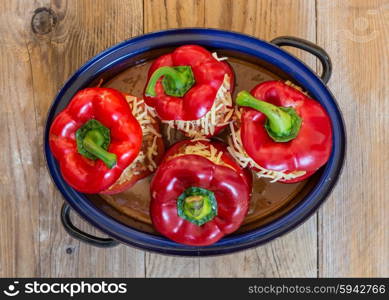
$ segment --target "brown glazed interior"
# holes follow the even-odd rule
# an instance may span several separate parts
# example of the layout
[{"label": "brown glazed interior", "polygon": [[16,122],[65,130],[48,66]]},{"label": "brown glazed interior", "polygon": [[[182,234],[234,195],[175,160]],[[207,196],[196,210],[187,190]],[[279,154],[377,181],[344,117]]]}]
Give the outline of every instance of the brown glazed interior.
[{"label": "brown glazed interior", "polygon": [[[254,229],[269,223],[287,212],[297,204],[313,187],[320,176],[320,171],[304,182],[292,184],[270,183],[268,179],[258,179],[253,176],[253,191],[248,214],[245,219],[243,226],[239,229],[238,233]],[[156,233],[152,226],[149,213],[149,186],[152,176],[140,181],[127,191],[114,195],[92,195],[88,197],[100,209],[115,219],[138,230],[151,233]],[[291,80],[272,66],[257,59],[236,53],[219,50],[217,52],[219,56],[229,56],[228,61],[235,71],[236,79],[234,98],[237,92],[244,89],[249,91],[258,83],[269,80]],[[122,65],[122,71],[117,74],[106,73],[101,77],[104,81],[103,86],[115,88],[121,91],[138,97],[142,97],[148,69],[153,59],[163,53],[170,51],[170,49],[160,49],[144,53],[134,61],[128,61]],[[228,132],[228,127],[219,137],[224,139]],[[183,138],[178,132],[175,137],[175,141]],[[166,148],[174,142],[165,140]],[[104,199],[108,200],[113,206],[108,204]]]}]

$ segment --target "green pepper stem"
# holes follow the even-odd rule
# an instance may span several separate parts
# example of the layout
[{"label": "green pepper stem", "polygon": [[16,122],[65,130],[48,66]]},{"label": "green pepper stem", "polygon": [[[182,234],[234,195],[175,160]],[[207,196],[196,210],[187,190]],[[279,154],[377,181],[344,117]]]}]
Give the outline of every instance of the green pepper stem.
[{"label": "green pepper stem", "polygon": [[277,142],[285,142],[294,139],[297,135],[300,128],[301,122],[301,118],[298,116],[293,108],[285,107],[279,107],[270,103],[260,100],[252,96],[249,92],[245,91],[240,91],[237,96],[236,101],[236,105],[250,107],[261,112],[266,115],[267,119],[267,123],[265,126],[267,130],[269,135]]},{"label": "green pepper stem", "polygon": [[236,103],[241,106],[247,106],[257,110],[261,112],[266,115],[269,121],[269,125],[273,132],[282,134],[289,131],[292,125],[291,116],[287,113],[283,111],[278,107],[272,104],[258,99],[252,96],[249,92],[245,91],[241,91],[237,96]]},{"label": "green pepper stem", "polygon": [[195,81],[194,76],[192,70],[190,66],[177,66],[173,67],[165,66],[157,69],[151,76],[147,85],[145,92],[145,95],[155,97],[156,95],[155,87],[157,82],[160,77],[164,76],[162,83],[164,90],[167,95],[178,97],[182,97],[193,85]]},{"label": "green pepper stem", "polygon": [[196,225],[200,226],[206,223],[214,218],[217,214],[217,202],[214,193],[206,189],[198,187],[189,187],[178,197],[177,201],[177,205],[178,215],[182,218],[187,220]]},{"label": "green pepper stem", "polygon": [[103,136],[99,130],[91,130],[86,133],[86,134],[83,140],[83,145],[86,150],[100,159],[105,163],[108,168],[112,168],[116,163],[116,159],[117,159],[116,155],[113,153],[108,152],[103,148],[100,146],[102,145],[104,141],[104,137]]},{"label": "green pepper stem", "polygon": [[185,84],[185,78],[180,72],[176,71],[173,67],[166,66],[158,68],[156,71],[155,70],[150,79],[146,89],[146,95],[151,96],[156,96],[155,87],[158,80],[161,76],[170,75],[173,80],[178,88],[182,88]]},{"label": "green pepper stem", "polygon": [[193,195],[195,196],[190,196],[185,198],[184,203],[185,201],[184,207],[188,210],[190,210],[190,213],[195,217],[199,216],[202,213],[204,206],[205,197],[201,195]]}]

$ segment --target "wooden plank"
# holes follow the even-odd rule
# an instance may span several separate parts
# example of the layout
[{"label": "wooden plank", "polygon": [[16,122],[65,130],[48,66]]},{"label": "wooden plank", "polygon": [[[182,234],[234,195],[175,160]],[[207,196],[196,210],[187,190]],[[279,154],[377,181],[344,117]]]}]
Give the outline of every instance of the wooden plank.
[{"label": "wooden plank", "polygon": [[333,60],[334,72],[329,86],[337,99],[342,110],[347,129],[348,141],[346,162],[340,182],[320,212],[320,264],[319,275],[325,277],[360,277],[389,276],[389,190],[387,170],[389,169],[389,137],[387,129],[389,125],[389,92],[388,81],[389,55],[387,46],[389,42],[389,1],[365,1],[361,0],[347,1],[318,1],[318,31],[319,43],[326,48]]},{"label": "wooden plank", "polygon": [[[313,216],[302,226],[291,233],[264,246],[236,254],[219,257],[200,259],[200,277],[315,277],[317,273],[317,230],[316,216]],[[316,37],[315,24],[315,1],[294,1],[288,0],[270,1],[228,1],[220,0],[206,2],[205,11],[205,26],[233,30],[253,35],[266,40],[283,35],[292,35],[301,37],[315,42]],[[301,58],[311,66],[315,68],[315,60],[309,55],[292,49],[292,53]]]},{"label": "wooden plank", "polygon": [[[70,277],[122,276],[144,276],[144,252],[123,246],[108,250],[88,246],[70,238],[63,229],[59,220],[59,215],[62,199],[52,183],[46,170],[42,147],[42,137],[46,113],[57,91],[67,78],[87,59],[113,44],[143,32],[143,4],[141,0],[131,1],[99,1],[44,1],[30,2],[28,7],[25,1],[1,1],[2,12],[6,11],[6,23],[2,28],[9,28],[5,43],[1,43],[9,55],[1,55],[2,63],[1,79],[2,85],[2,99],[10,99],[1,108],[1,138],[10,141],[5,148],[5,155],[1,157],[1,169],[11,170],[1,178],[5,183],[6,191],[1,193],[1,201],[2,211],[8,211],[1,219],[1,274],[12,276]],[[98,234],[92,227],[75,218],[78,225],[85,231]],[[34,20],[34,32],[31,28],[31,18],[40,9]]]},{"label": "wooden plank", "polygon": [[[188,27],[198,27],[204,25],[204,0],[153,0],[144,2],[145,20],[144,32],[150,32],[169,28]],[[150,253],[146,253],[145,265],[146,267],[146,277],[198,277],[199,273],[199,258],[193,258],[171,257]]]},{"label": "wooden plank", "polygon": [[39,155],[40,149],[38,148],[40,140],[38,133],[38,124],[35,111],[36,99],[33,92],[30,60],[27,46],[25,28],[25,20],[29,18],[30,3],[23,4],[19,1],[0,1],[0,9],[2,16],[0,20],[0,28],[2,28],[0,36],[0,97],[1,101],[0,110],[0,132],[1,144],[0,167],[1,171],[0,180],[0,210],[1,214],[0,223],[0,276],[35,276],[39,274],[39,194],[37,187],[39,183]]},{"label": "wooden plank", "polygon": [[[52,76],[56,79],[53,83],[53,93],[58,89],[58,85],[65,81],[72,72],[93,55],[116,43],[143,32],[143,4],[140,0],[132,1],[100,1],[68,1],[56,2],[52,8],[59,16],[60,20],[50,40],[47,51],[41,51],[41,44],[36,48],[38,56],[48,56],[53,60],[50,71],[44,74],[41,73],[35,77],[42,78],[41,83],[49,79],[45,76]],[[41,251],[42,276],[52,276],[57,274],[61,276],[85,276],[89,277],[110,276],[126,277],[131,276],[144,276],[144,256],[143,252],[124,246],[111,249],[99,249],[70,239],[62,229],[52,228],[53,222],[58,227],[58,216],[60,201],[52,202],[55,221],[51,220],[41,225],[41,232],[47,232],[48,241],[54,240],[54,245],[50,251]],[[86,223],[78,221],[77,223],[84,231],[100,234]],[[67,248],[74,249],[71,255],[64,254]],[[47,259],[51,262],[51,267],[43,268]],[[52,95],[45,104],[51,102]],[[46,113],[47,106],[41,110]],[[43,242],[41,248],[46,249]],[[64,268],[68,263],[71,267]],[[45,90],[37,87],[36,90]]]},{"label": "wooden plank", "polygon": [[187,27],[202,27],[204,24],[204,0],[146,0],[144,3],[144,28],[145,32],[157,31],[170,28]]}]

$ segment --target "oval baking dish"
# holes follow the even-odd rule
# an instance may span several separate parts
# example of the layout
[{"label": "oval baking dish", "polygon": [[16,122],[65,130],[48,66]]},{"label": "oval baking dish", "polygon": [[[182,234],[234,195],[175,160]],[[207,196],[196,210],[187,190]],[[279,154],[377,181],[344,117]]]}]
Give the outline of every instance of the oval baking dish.
[{"label": "oval baking dish", "polygon": [[[44,147],[48,168],[54,182],[66,201],[61,213],[61,219],[66,231],[74,237],[99,247],[115,246],[120,242],[143,249],[161,253],[188,256],[203,256],[229,253],[260,245],[284,234],[299,225],[315,212],[332,190],[340,174],[344,160],[346,140],[342,117],[334,97],[326,86],[331,74],[331,61],[324,50],[308,41],[291,37],[280,37],[269,43],[240,33],[205,28],[188,28],[162,31],[143,35],[123,42],[102,52],[90,60],[71,76],[59,92],[48,113],[44,139]],[[229,57],[233,66],[237,66],[239,72],[245,72],[253,66],[258,66],[257,75],[249,80],[250,76],[240,76],[237,82],[240,89],[251,80],[261,81],[269,79],[277,79],[288,80],[300,86],[324,107],[331,119],[333,131],[333,149],[328,162],[300,188],[292,198],[276,205],[266,214],[257,214],[245,223],[240,230],[207,247],[195,247],[182,245],[169,240],[156,233],[147,222],[142,222],[142,218],[133,218],[120,214],[106,204],[99,195],[85,195],[76,191],[66,184],[61,175],[58,165],[49,148],[49,129],[54,118],[66,106],[77,91],[88,86],[95,85],[102,79],[104,83],[115,87],[115,77],[128,84],[132,80],[119,75],[131,72],[131,68],[140,68],[152,60],[176,47],[185,44],[199,44],[223,56]],[[316,56],[323,65],[323,73],[320,78],[313,71],[297,58],[280,48],[282,46],[290,46],[302,49]],[[72,224],[69,216],[70,208],[74,209],[80,216],[109,236],[109,238],[97,238],[81,231]]]}]

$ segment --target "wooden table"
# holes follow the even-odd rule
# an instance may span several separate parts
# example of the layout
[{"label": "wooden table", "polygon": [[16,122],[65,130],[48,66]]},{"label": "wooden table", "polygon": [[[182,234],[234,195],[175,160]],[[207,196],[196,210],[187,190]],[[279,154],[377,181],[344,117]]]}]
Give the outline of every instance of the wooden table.
[{"label": "wooden table", "polygon": [[[0,171],[0,276],[28,276],[49,277],[53,276],[182,277],[274,277],[389,276],[389,84],[389,1],[367,0],[277,0],[240,1],[214,0],[181,0],[49,1],[0,0]],[[317,43],[328,51],[333,61],[334,70],[329,86],[337,99],[343,112],[348,134],[347,158],[341,179],[329,199],[314,216],[296,230],[262,247],[232,255],[210,258],[182,258],[161,256],[122,246],[109,250],[90,247],[69,237],[60,225],[59,212],[63,200],[51,181],[45,166],[42,148],[42,136],[46,113],[56,93],[66,79],[88,59],[106,48],[127,38],[147,32],[168,28],[192,26],[220,28],[247,33],[266,40],[282,35],[295,35]],[[319,63],[310,55],[297,51],[291,51],[318,71]],[[77,224],[86,231],[96,233],[91,226],[78,219]]]}]

